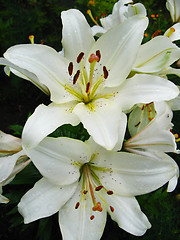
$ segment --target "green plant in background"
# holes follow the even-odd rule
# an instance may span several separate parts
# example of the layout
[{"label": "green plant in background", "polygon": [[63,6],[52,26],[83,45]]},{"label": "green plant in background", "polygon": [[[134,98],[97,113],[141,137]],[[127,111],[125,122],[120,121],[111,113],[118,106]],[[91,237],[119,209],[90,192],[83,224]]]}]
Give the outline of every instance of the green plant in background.
[{"label": "green plant in background", "polygon": [[[99,25],[100,23],[100,18],[111,13],[113,6],[116,1],[87,1],[82,0],[72,1],[45,0],[13,1],[8,0],[4,1],[0,0],[0,30],[1,42],[0,40],[1,55],[11,45],[29,42],[28,37],[31,33],[35,35],[35,42],[39,43],[43,42],[59,51],[61,50],[61,27],[60,14],[62,10],[75,7],[83,11],[90,24],[95,25],[86,12],[89,8]],[[50,240],[59,239],[61,235],[58,229],[57,219],[57,215],[37,221],[27,225],[23,225],[23,220],[17,211],[17,204],[25,193],[42,177],[34,166],[31,163],[24,171],[18,174],[15,178],[4,190],[7,197],[11,199],[9,205],[4,206],[0,206],[0,238],[5,240],[18,238],[19,240],[24,239]],[[1,73],[2,83],[1,99],[2,109],[4,114],[1,120],[1,130],[14,134],[20,137],[22,128],[27,118],[29,113],[33,113],[36,106],[41,102],[48,103],[49,101],[47,97],[37,89],[30,84],[16,77],[11,74],[10,78],[4,77],[4,73]],[[144,240],[154,239],[159,240],[178,240],[180,233],[178,227],[180,223],[177,215],[180,208],[177,196],[180,192],[179,187],[172,193],[167,193],[164,187],[157,191],[137,198],[153,226],[141,239]],[[169,13],[165,6],[165,1],[144,0],[146,1],[139,1],[144,4],[148,12],[150,23],[145,35],[144,42],[148,41],[153,34],[163,34],[172,24]],[[78,139],[85,141],[89,136],[81,124],[75,127],[68,125],[64,125],[57,129],[51,136],[64,136]],[[119,229],[116,223],[108,221],[102,240],[111,239],[138,239],[120,229]],[[174,131],[178,133],[180,128],[179,117],[179,112],[175,112],[173,121],[175,125]],[[177,155],[172,157],[179,163],[180,157]],[[179,79],[173,76],[172,80],[178,84]],[[16,110],[11,114],[13,108]],[[9,126],[15,123],[18,125]]]}]

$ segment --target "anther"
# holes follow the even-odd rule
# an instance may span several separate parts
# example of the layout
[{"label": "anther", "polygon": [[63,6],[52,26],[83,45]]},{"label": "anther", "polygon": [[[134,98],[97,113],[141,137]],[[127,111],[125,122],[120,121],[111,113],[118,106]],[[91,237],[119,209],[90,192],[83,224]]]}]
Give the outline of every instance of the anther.
[{"label": "anther", "polygon": [[143,105],[141,109],[142,110],[146,109],[145,108],[145,105]]},{"label": "anther", "polygon": [[111,205],[110,208],[111,212],[114,212],[114,209]]},{"label": "anther", "polygon": [[169,31],[166,35],[168,37],[170,37],[173,33],[174,31],[175,33],[175,30],[172,26]]},{"label": "anther", "polygon": [[84,52],[82,52],[78,55],[77,59],[77,63],[80,63],[84,55]]},{"label": "anther", "polygon": [[89,191],[85,190],[84,189],[83,194],[87,194],[87,192]]},{"label": "anther", "polygon": [[98,62],[99,62],[101,58],[101,55],[100,50],[97,50],[96,53],[96,57],[97,55],[99,59]]},{"label": "anther", "polygon": [[78,70],[74,76],[73,81],[73,83],[74,85],[77,81],[80,74],[80,70]]},{"label": "anther", "polygon": [[92,209],[93,211],[97,211],[102,212],[103,208],[102,210],[101,203],[99,202],[97,202]]},{"label": "anther", "polygon": [[90,82],[88,82],[86,86],[86,93],[89,93],[90,86]]},{"label": "anther", "polygon": [[141,121],[140,121],[134,126],[137,127],[140,125]]},{"label": "anther", "polygon": [[95,188],[95,191],[100,191],[103,187],[104,186],[99,186]]},{"label": "anther", "polygon": [[113,193],[113,191],[107,191],[108,196],[109,195],[112,195]]},{"label": "anther", "polygon": [[93,220],[95,217],[93,214],[90,218],[90,220]]},{"label": "anther", "polygon": [[79,209],[78,208],[80,204],[78,201],[75,206],[75,209]]},{"label": "anther", "polygon": [[73,72],[73,62],[70,62],[68,68],[69,75],[71,76]]},{"label": "anther", "polygon": [[104,77],[106,80],[109,74],[106,67],[104,66],[103,67]]},{"label": "anther", "polygon": [[99,62],[98,61],[100,60],[98,56],[92,53],[89,58],[89,63],[93,63],[95,61]]}]

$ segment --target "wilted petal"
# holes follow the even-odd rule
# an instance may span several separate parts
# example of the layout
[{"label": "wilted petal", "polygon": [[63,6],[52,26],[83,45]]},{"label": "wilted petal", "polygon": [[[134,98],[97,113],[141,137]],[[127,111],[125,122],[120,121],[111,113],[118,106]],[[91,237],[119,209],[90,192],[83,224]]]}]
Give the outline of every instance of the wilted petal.
[{"label": "wilted petal", "polygon": [[147,218],[141,210],[139,205],[137,201],[134,197],[124,197],[113,194],[114,195],[108,195],[104,193],[103,197],[108,205],[112,207],[113,207],[113,213],[108,207],[107,209],[112,219],[118,223],[119,227],[132,234],[136,236],[142,236],[151,226]]},{"label": "wilted petal", "polygon": [[81,141],[69,138],[59,137],[61,138],[49,138],[47,137],[39,143],[36,147],[29,150],[26,152],[42,175],[55,184],[63,185],[66,184],[70,184],[78,180],[80,173],[79,169],[82,164],[89,162],[92,154],[88,145]]},{"label": "wilted petal", "polygon": [[[95,166],[97,167],[95,171],[100,181],[104,187],[108,190],[115,191],[113,192],[122,196],[134,196],[144,194],[153,191],[157,189],[169,181],[173,177],[176,175],[177,170],[177,166],[174,161],[167,161],[162,159],[161,158],[159,162],[156,158],[141,156],[136,154],[120,152],[115,153],[109,152],[103,152],[105,153],[100,155],[95,159],[93,161]],[[98,171],[98,167],[100,167],[100,171]]]},{"label": "wilted petal", "polygon": [[[62,207],[59,213],[59,222],[63,238],[64,239],[72,240],[76,239],[81,240],[87,239],[85,240],[99,240],[101,237],[105,226],[107,213],[106,212],[106,206],[103,205],[103,211],[101,212],[96,211],[92,211],[92,204],[91,200],[87,194],[85,197],[85,195],[81,197],[81,184],[79,184],[79,189],[78,187],[75,193],[70,200],[66,203],[64,207]],[[79,208],[75,209],[77,202],[80,202]],[[93,214],[94,218],[92,221],[90,218]]]},{"label": "wilted petal", "polygon": [[145,74],[137,74],[133,77],[128,79],[123,83],[119,89],[119,93],[117,96],[123,110],[129,110],[134,104],[141,103],[148,103],[156,101],[161,101],[170,100],[178,96],[179,92],[179,90],[177,86],[171,82],[163,78],[157,76]]},{"label": "wilted petal", "polygon": [[40,141],[55,130],[60,126],[64,124],[68,124],[77,125],[79,122],[78,118],[72,112],[72,108],[74,107],[75,103],[74,102],[70,103],[61,105],[51,104],[47,106],[46,106],[42,104],[37,107],[35,111],[28,119],[24,127],[22,135],[23,142],[23,146],[28,149],[33,147],[37,145]]},{"label": "wilted petal", "polygon": [[27,192],[22,198],[19,204],[18,203],[18,208],[19,212],[23,215],[24,219],[24,223],[29,223],[38,219],[50,216],[55,213],[59,211],[59,210],[69,199],[72,196],[76,189],[77,185],[77,183],[71,184],[72,185],[62,186],[54,185],[44,178],[43,178],[37,182],[32,189]]},{"label": "wilted petal", "polygon": [[133,17],[132,17],[121,24],[111,29],[105,34],[101,37],[98,40],[93,46],[90,52],[96,52],[96,50],[100,50],[101,54],[101,59],[100,63],[104,66],[109,70],[109,75],[104,84],[109,87],[119,86],[121,83],[128,75],[131,70],[133,64],[136,57],[137,52],[141,42],[144,35],[144,30],[146,29],[148,22],[147,18],[138,15]]},{"label": "wilted petal", "polygon": [[63,36],[62,40],[62,44],[64,49],[64,55],[68,60],[73,62],[75,63],[78,56],[82,51],[86,54],[87,54],[94,43],[95,41],[92,34],[92,31],[84,16],[79,10],[75,9],[71,9],[67,11],[63,11],[61,14],[63,26],[62,34]]},{"label": "wilted petal", "polygon": [[[96,142],[109,150],[113,148],[117,142],[118,140],[118,133],[121,120],[121,112],[120,108],[116,102],[113,102],[107,99],[102,98],[97,100],[96,100],[87,104],[81,103],[77,104],[73,111],[79,118],[87,130],[94,140]],[[122,121],[124,120],[123,118]]]}]

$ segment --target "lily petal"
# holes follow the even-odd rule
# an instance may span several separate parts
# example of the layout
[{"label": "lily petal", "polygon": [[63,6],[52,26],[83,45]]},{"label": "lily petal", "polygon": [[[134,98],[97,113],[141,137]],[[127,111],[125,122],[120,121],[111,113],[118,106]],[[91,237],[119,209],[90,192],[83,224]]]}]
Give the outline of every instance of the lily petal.
[{"label": "lily petal", "polygon": [[119,124],[120,126],[121,116],[121,111],[118,104],[107,99],[101,98],[87,104],[81,103],[77,104],[73,111],[79,118],[94,140],[95,142],[108,149],[109,150],[113,148],[117,142],[118,140]]},{"label": "lily petal", "polygon": [[62,185],[66,184],[70,184],[78,180],[80,174],[79,169],[82,164],[89,162],[92,154],[88,145],[81,141],[69,138],[59,137],[61,138],[49,138],[47,137],[39,143],[36,147],[29,150],[26,152],[42,175],[55,184]]},{"label": "lily petal", "polygon": [[62,36],[63,34],[62,43],[64,50],[64,55],[68,60],[73,62],[75,63],[78,56],[81,52],[85,52],[85,56],[89,51],[91,47],[94,43],[95,41],[92,34],[92,31],[84,16],[79,10],[75,9],[69,9],[71,10],[61,12],[61,16],[63,25]]},{"label": "lily petal", "polygon": [[145,74],[137,74],[133,77],[128,79],[123,83],[119,89],[119,93],[117,96],[118,99],[121,104],[122,110],[128,110],[132,108],[134,104],[141,103],[148,103],[156,101],[165,101],[170,100],[178,96],[179,92],[179,90],[177,86],[171,82],[163,78],[157,76]]},{"label": "lily petal", "polygon": [[35,111],[28,119],[24,127],[22,135],[23,143],[23,145],[26,149],[31,148],[35,146],[44,138],[49,134],[53,132],[55,129],[64,124],[68,124],[76,125],[79,123],[79,119],[72,113],[72,108],[74,107],[74,103],[73,102],[61,105],[52,104],[46,106],[42,104],[37,107]]},{"label": "lily petal", "polygon": [[109,207],[108,209],[107,207],[108,211],[112,219],[118,223],[119,227],[132,234],[136,236],[142,236],[146,231],[148,229],[152,226],[151,225],[148,220],[144,213],[141,210],[139,205],[137,201],[134,197],[124,197],[116,195],[115,194],[111,195],[103,194],[103,196],[105,200],[109,206],[113,207],[114,211],[112,212]]},{"label": "lily petal", "polygon": [[22,198],[19,204],[18,203],[18,208],[19,212],[23,215],[24,219],[24,223],[29,223],[38,219],[50,216],[59,211],[59,210],[67,201],[73,194],[75,191],[77,186],[77,182],[71,185],[65,186],[60,186],[50,183],[47,179],[43,178],[37,182],[32,189],[27,192]]},{"label": "lily petal", "polygon": [[[97,170],[95,171],[100,181],[104,187],[108,190],[112,190],[115,194],[119,194],[122,196],[134,196],[144,194],[155,190],[163,185],[168,182],[171,178],[175,176],[177,171],[177,166],[174,161],[168,161],[161,159],[158,162],[157,159],[151,157],[141,156],[136,154],[120,152],[114,152],[114,153],[106,151],[94,159],[93,162]],[[98,166],[100,170],[103,171],[98,171]]]},{"label": "lily petal", "polygon": [[21,45],[18,45],[11,47],[4,53],[4,57],[11,62],[19,67],[31,72],[37,76],[40,82],[46,86],[49,90],[51,94],[51,100],[58,103],[63,101],[65,99],[64,101],[68,101],[72,100],[71,95],[67,95],[64,87],[62,86],[65,84],[65,80],[69,79],[67,72],[68,67],[68,63],[66,59],[52,48],[44,45],[38,44],[25,44]]},{"label": "lily petal", "polygon": [[175,24],[164,33],[165,36],[169,37],[169,38],[172,42],[180,39],[180,23],[177,23]]},{"label": "lily petal", "polygon": [[107,70],[109,70],[109,75],[105,82],[105,86],[112,87],[119,86],[121,83],[128,75],[131,70],[133,64],[135,60],[138,49],[141,43],[142,39],[144,35],[144,30],[146,29],[148,22],[147,18],[137,15],[128,19],[121,24],[111,29],[101,37],[97,41],[93,46],[90,52],[96,52],[96,50],[100,50],[101,54],[101,62],[102,66],[106,66]]},{"label": "lily petal", "polygon": [[[102,206],[103,210],[102,212],[94,211],[92,211],[91,198],[90,200],[88,195],[87,197],[80,200],[81,190],[81,184],[79,184],[79,189],[78,187],[75,193],[70,200],[66,203],[64,207],[62,207],[59,213],[59,222],[61,230],[64,239],[72,240],[76,239],[81,240],[87,239],[85,240],[99,240],[101,237],[105,226],[106,220],[106,206]],[[79,208],[75,209],[76,204],[80,201],[80,203]],[[91,220],[90,218],[93,214],[94,218],[94,219]]]},{"label": "lily petal", "polygon": [[169,66],[174,62],[180,58],[180,50],[176,45],[172,43],[170,39],[164,36],[157,36],[146,43],[140,46],[133,68],[134,71],[149,73],[158,72]]}]

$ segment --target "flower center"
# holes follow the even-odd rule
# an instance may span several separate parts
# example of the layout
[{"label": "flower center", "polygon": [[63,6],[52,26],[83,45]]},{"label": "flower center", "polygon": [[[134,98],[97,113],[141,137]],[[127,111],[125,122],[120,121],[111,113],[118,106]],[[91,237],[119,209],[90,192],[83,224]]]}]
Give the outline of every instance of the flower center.
[{"label": "flower center", "polygon": [[[104,80],[105,79],[107,79],[109,74],[107,69],[104,65],[102,68],[102,74],[99,76],[95,77],[98,70],[98,68],[96,68],[97,64],[97,62],[99,63],[101,59],[101,55],[100,50],[97,50],[95,54],[93,52],[89,57],[88,61],[90,65],[89,71],[89,75],[87,72],[84,61],[84,53],[82,52],[78,55],[76,60],[79,66],[79,68],[75,73],[73,72],[74,66],[73,62],[70,62],[68,66],[68,72],[72,80],[73,85],[73,87],[71,83],[70,85],[66,84],[65,87],[66,90],[73,95],[78,98],[78,100],[82,102],[87,103],[91,102],[93,99],[98,98],[97,95],[97,90],[101,84]],[[101,63],[99,67],[100,69],[101,67]]]},{"label": "flower center", "polygon": [[[92,206],[90,218],[92,221],[95,217],[93,214],[93,210],[94,212],[96,211],[101,212],[103,211],[102,204],[102,200],[105,204],[105,200],[103,200],[102,195],[101,197],[100,191],[106,191],[106,192],[108,195],[112,195],[113,193],[113,191],[108,191],[102,186],[97,176],[92,170],[90,164],[86,164],[82,166],[82,173],[83,181],[81,194],[81,198],[80,202],[77,202],[75,206],[75,209],[78,209],[80,205],[80,203],[82,199],[86,201],[88,195],[91,202],[92,202]],[[114,212],[114,208],[111,206],[109,206],[111,211]]]}]

